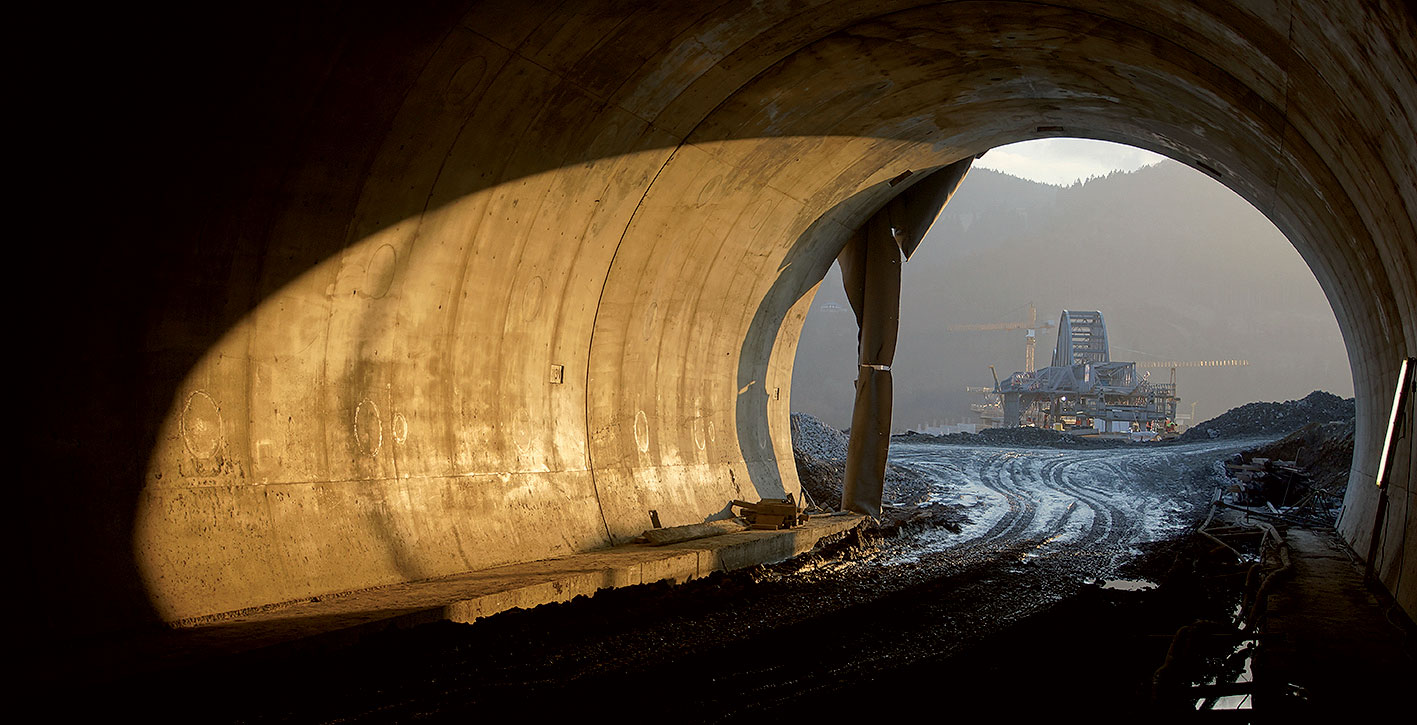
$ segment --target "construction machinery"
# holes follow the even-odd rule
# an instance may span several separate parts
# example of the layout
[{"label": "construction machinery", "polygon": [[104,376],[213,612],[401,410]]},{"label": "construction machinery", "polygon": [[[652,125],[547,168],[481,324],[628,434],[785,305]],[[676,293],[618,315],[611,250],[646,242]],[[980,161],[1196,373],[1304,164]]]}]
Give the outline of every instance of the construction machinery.
[{"label": "construction machinery", "polygon": [[1157,362],[1149,361],[1137,362],[1137,367],[1143,369],[1172,368],[1170,369],[1183,368],[1219,367],[1238,366],[1247,366],[1251,363],[1246,360],[1206,360],[1204,361],[1169,361]]}]

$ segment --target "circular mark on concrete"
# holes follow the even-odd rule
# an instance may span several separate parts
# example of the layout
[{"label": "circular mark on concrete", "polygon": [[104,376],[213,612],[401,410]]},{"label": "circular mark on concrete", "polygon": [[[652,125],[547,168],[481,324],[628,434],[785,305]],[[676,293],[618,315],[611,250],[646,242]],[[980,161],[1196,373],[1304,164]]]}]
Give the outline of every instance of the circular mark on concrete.
[{"label": "circular mark on concrete", "polygon": [[357,406],[354,416],[354,433],[356,441],[362,450],[370,456],[377,456],[383,441],[382,421],[377,406],[372,400],[365,398]]},{"label": "circular mark on concrete", "polygon": [[396,412],[393,417],[392,426],[392,432],[396,443],[400,444],[404,444],[407,438],[408,432],[408,423],[406,417],[400,412]]},{"label": "circular mark on concrete", "polygon": [[722,177],[715,177],[705,184],[705,185],[698,195],[697,200],[701,204],[706,202],[715,196],[722,182]]},{"label": "circular mark on concrete", "polygon": [[531,456],[537,449],[537,443],[533,440],[533,436],[537,435],[537,429],[533,424],[530,412],[523,408],[519,408],[512,416],[510,431],[512,436],[512,441],[520,456]]},{"label": "circular mark on concrete", "polygon": [[214,400],[204,391],[199,390],[190,394],[185,402],[180,421],[180,428],[187,451],[193,456],[200,459],[212,458],[217,452],[223,435],[223,421],[219,407]]},{"label": "circular mark on concrete", "polygon": [[391,245],[385,244],[376,249],[368,261],[364,285],[366,296],[377,299],[387,295],[393,281],[397,259],[396,251]]},{"label": "circular mark on concrete", "polygon": [[479,56],[470,59],[457,70],[449,81],[446,94],[448,98],[455,99],[459,103],[465,102],[472,94],[476,92],[486,72],[487,62],[485,58]]},{"label": "circular mark on concrete", "polygon": [[643,339],[647,340],[651,339],[657,315],[658,307],[657,301],[652,301],[646,309],[643,322]]},{"label": "circular mark on concrete", "polygon": [[707,425],[707,436],[709,442],[716,442],[716,430],[715,425],[713,421],[709,421]]},{"label": "circular mark on concrete", "polygon": [[523,286],[521,298],[521,315],[523,320],[529,321],[538,316],[542,302],[544,287],[544,281],[539,275],[527,281]]},{"label": "circular mark on concrete", "polygon": [[706,428],[705,421],[701,418],[696,418],[692,425],[692,433],[695,446],[700,450],[706,449]]},{"label": "circular mark on concrete", "polygon": [[634,428],[634,434],[637,446],[641,453],[648,453],[650,442],[650,433],[646,414],[642,409],[636,413]]}]

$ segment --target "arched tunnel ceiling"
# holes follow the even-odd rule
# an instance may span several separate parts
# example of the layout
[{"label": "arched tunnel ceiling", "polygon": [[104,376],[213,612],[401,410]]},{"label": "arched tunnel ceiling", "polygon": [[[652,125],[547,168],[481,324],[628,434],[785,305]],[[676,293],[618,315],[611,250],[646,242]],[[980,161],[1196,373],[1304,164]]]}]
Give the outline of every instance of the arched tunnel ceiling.
[{"label": "arched tunnel ceiling", "polygon": [[[188,617],[604,546],[646,529],[652,508],[671,526],[717,515],[730,499],[796,490],[786,415],[795,338],[812,291],[851,230],[902,188],[888,181],[1018,140],[1061,134],[1133,143],[1199,167],[1250,200],[1286,233],[1316,273],[1343,328],[1358,391],[1358,451],[1343,532],[1362,552],[1372,517],[1371,478],[1392,378],[1403,355],[1417,354],[1417,23],[1399,2],[837,2],[813,3],[447,3],[416,9],[238,11],[222,25],[179,29],[151,18],[100,18],[74,43],[81,57],[110,70],[89,96],[50,98],[69,140],[61,166],[88,170],[72,198],[93,200],[77,242],[54,245],[72,274],[69,287],[38,292],[68,335],[41,334],[55,349],[34,474],[51,483],[35,495],[31,567],[62,613],[71,587],[100,588],[114,604],[93,627]],[[1379,570],[1411,613],[1415,595],[1403,536],[1387,536]],[[1390,518],[1400,521],[1412,499],[1409,441]]]}]

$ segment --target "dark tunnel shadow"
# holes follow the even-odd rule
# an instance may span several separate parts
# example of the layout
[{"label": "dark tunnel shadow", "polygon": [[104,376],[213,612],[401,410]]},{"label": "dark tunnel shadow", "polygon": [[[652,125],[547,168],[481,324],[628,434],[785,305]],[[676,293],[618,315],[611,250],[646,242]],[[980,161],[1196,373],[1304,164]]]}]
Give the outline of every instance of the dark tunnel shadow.
[{"label": "dark tunnel shadow", "polygon": [[[354,241],[349,223],[358,207],[363,185],[321,187],[329,196],[312,199],[300,174],[365,177],[400,110],[398,99],[413,86],[424,65],[474,4],[446,2],[413,8],[347,9],[337,13],[306,9],[234,8],[199,32],[170,15],[140,17],[126,7],[95,15],[69,38],[74,65],[103,69],[102,78],[82,94],[57,81],[39,100],[55,121],[48,131],[73,142],[57,148],[51,178],[38,179],[82,210],[59,234],[73,245],[51,244],[40,251],[64,281],[39,295],[42,309],[25,321],[45,349],[45,363],[32,390],[39,423],[29,428],[22,471],[31,498],[26,574],[43,597],[44,633],[77,636],[135,622],[159,623],[132,555],[133,528],[149,455],[181,383],[202,355],[263,300]],[[825,274],[834,256],[813,250],[815,223],[790,249],[779,277],[755,315],[739,361],[738,387],[764,379],[768,356],[785,311]],[[563,158],[516,167],[509,154],[502,169],[469,179],[456,193],[466,196],[516,178],[596,160],[585,124],[562,139]],[[760,383],[737,402],[738,431],[766,430],[767,394]],[[312,212],[300,246],[276,247],[277,227],[296,204]],[[411,200],[378,224],[382,228],[426,211],[428,200]],[[835,129],[809,120],[792,129],[797,135],[828,134]],[[734,132],[695,132],[699,141],[728,140]],[[790,50],[757,77],[790,59]],[[1267,38],[1261,47],[1282,46],[1282,39]],[[802,39],[803,48],[827,36]],[[656,146],[646,135],[638,146]]]}]

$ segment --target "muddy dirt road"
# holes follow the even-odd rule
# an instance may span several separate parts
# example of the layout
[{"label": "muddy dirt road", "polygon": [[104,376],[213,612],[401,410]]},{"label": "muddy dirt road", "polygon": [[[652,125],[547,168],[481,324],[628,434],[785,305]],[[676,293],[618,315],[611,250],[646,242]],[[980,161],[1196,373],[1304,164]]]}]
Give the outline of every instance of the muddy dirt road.
[{"label": "muddy dirt road", "polygon": [[1217,483],[1215,462],[1244,446],[1241,441],[1168,447],[1138,447],[1108,450],[1030,449],[919,444],[893,444],[890,459],[927,474],[935,481],[925,502],[958,506],[972,522],[957,533],[945,531],[929,532],[888,545],[883,564],[928,560],[952,568],[966,567],[999,559],[999,551],[1028,546],[1027,558],[1060,558],[1096,578],[1113,577],[1118,567],[1136,555],[1140,545],[1169,538],[1190,526],[1198,506],[1206,502]]},{"label": "muddy dirt road", "polygon": [[[509,712],[535,718],[599,710],[662,722],[754,721],[782,714],[888,714],[908,700],[925,699],[931,709],[959,713],[957,697],[1018,711],[1088,688],[1124,704],[1140,694],[1165,651],[1165,635],[1199,617],[1223,616],[1226,605],[1183,583],[1154,592],[1116,592],[1087,583],[1117,577],[1161,578],[1181,560],[1170,540],[1196,522],[1217,485],[1215,461],[1255,441],[1099,450],[1026,449],[910,443],[893,445],[892,458],[927,479],[926,505],[959,506],[971,521],[959,531],[910,529],[885,539],[855,536],[826,553],[771,567],[716,576],[677,587],[657,585],[602,593],[593,599],[506,613],[473,625],[434,625],[382,636],[348,652],[193,673],[191,681],[162,687],[187,693],[191,700],[164,700],[179,715],[194,703],[216,703],[231,720],[245,722],[449,721]],[[1139,601],[1158,602],[1142,614]]]}]

